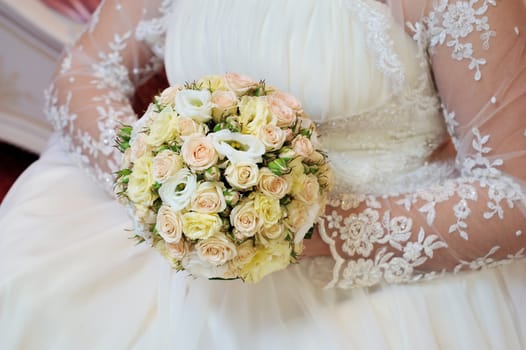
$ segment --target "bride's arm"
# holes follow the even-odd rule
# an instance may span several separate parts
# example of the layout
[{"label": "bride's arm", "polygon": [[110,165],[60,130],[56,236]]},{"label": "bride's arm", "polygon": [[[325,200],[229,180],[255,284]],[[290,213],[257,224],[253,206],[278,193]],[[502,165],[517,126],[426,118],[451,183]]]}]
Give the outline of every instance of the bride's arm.
[{"label": "bride's arm", "polygon": [[161,60],[154,55],[155,45],[152,41],[162,33],[162,12],[167,9],[162,7],[161,0],[120,1],[116,0],[106,0],[95,13],[91,22],[72,48],[65,51],[51,86],[47,92],[46,115],[59,133],[66,148],[74,157],[76,161],[100,182],[107,190],[111,191],[113,180],[113,172],[117,169],[119,162],[119,154],[114,147],[115,131],[122,123],[130,123],[137,118],[130,103],[136,88],[150,75],[161,68]]},{"label": "bride's arm", "polygon": [[328,206],[319,231],[328,246],[321,246],[319,239],[307,243],[306,253],[312,255],[332,254],[336,261],[333,284],[342,287],[373,284],[383,280],[389,282],[404,282],[433,277],[443,272],[493,266],[526,255],[526,9],[522,0],[479,0],[457,2],[441,0],[430,3],[413,1],[406,7],[400,5],[394,15],[409,17],[416,39],[428,49],[437,88],[443,103],[445,117],[456,151],[457,177],[417,192],[394,196],[359,198],[348,195],[334,201]]}]

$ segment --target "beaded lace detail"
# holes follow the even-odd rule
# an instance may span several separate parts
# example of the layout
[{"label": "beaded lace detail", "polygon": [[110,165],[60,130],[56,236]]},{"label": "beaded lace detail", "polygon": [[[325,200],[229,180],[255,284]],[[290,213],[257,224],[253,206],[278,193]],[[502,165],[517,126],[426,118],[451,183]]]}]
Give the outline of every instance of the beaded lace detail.
[{"label": "beaded lace detail", "polygon": [[[326,214],[319,222],[319,233],[330,248],[334,261],[331,281],[325,286],[343,288],[368,287],[381,283],[402,283],[433,279],[449,272],[458,273],[465,270],[474,270],[501,265],[525,257],[525,248],[522,244],[513,245],[513,241],[523,237],[523,220],[508,222],[506,232],[502,232],[508,239],[507,248],[497,243],[492,246],[481,244],[479,236],[480,224],[474,229],[473,222],[503,223],[519,210],[523,213],[526,206],[526,194],[518,181],[503,171],[505,160],[494,153],[490,134],[484,134],[478,127],[472,127],[469,133],[458,134],[460,124],[454,111],[449,111],[443,102],[441,107],[448,132],[457,151],[463,152],[456,159],[456,174],[451,172],[439,179],[433,178],[431,183],[424,181],[414,187],[401,191],[396,187],[391,186],[380,196],[339,189],[330,198]],[[485,50],[489,50],[489,40],[497,34],[491,30],[486,14],[497,2],[476,0],[451,2],[440,0],[434,4],[433,11],[419,22],[408,26],[415,32],[414,37],[422,51],[426,50],[432,54],[439,45],[445,44],[453,49],[451,58],[455,60],[470,59],[469,70],[475,70],[475,81],[481,81],[481,67],[486,64],[486,59],[474,57],[473,45],[465,41],[469,34],[476,32],[482,33],[480,46]],[[435,267],[434,259],[439,255],[449,263],[442,262],[442,268]],[[349,164],[354,160],[350,156],[339,160]],[[463,250],[470,251],[469,258],[465,258],[466,254]],[[454,237],[456,245],[448,244]],[[343,125],[337,125],[340,130],[345,129]]]},{"label": "beaded lace detail", "polygon": [[408,23],[415,33],[414,40],[425,40],[431,54],[438,45],[446,45],[452,49],[451,57],[458,61],[469,60],[468,69],[475,70],[474,79],[478,81],[482,78],[481,68],[488,62],[484,57],[476,57],[473,44],[467,41],[467,37],[474,32],[479,32],[483,50],[488,50],[490,46],[490,39],[496,36],[496,32],[491,30],[486,13],[490,7],[495,7],[497,0],[475,0],[450,2],[449,0],[441,0],[433,5],[433,10],[420,22],[415,25]]},{"label": "beaded lace detail", "polygon": [[[109,193],[113,193],[113,173],[119,168],[121,155],[114,146],[117,128],[121,125],[135,121],[137,117],[130,104],[130,100],[135,92],[135,87],[162,67],[162,59],[154,55],[147,59],[143,65],[136,65],[132,68],[125,61],[129,51],[138,44],[137,40],[146,42],[154,53],[161,55],[162,47],[159,43],[164,40],[163,34],[166,26],[166,18],[172,2],[164,1],[160,7],[158,16],[141,22],[135,27],[117,32],[96,52],[88,52],[81,46],[67,52],[62,59],[59,72],[61,91],[69,90],[65,96],[60,96],[55,82],[47,89],[45,110],[47,118],[59,134],[64,145],[75,161]],[[92,35],[99,22],[100,8],[96,12],[84,35]],[[117,16],[125,16],[123,6],[119,1],[113,1],[113,10]],[[77,77],[90,76],[89,82],[81,87],[77,83]],[[78,113],[78,109],[84,109],[82,118]],[[142,15],[147,15],[144,7]],[[64,85],[72,87],[65,89]],[[90,62],[83,62],[86,58]],[[87,108],[90,112],[86,113]]]}]

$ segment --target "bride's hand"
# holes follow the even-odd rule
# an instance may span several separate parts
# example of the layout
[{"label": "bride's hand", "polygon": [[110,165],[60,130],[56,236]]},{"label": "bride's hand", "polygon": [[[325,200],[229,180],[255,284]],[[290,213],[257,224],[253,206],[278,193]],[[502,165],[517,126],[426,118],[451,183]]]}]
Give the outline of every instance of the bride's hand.
[{"label": "bride's hand", "polygon": [[304,239],[304,247],[303,257],[327,256],[331,256],[329,245],[325,243],[319,234],[317,225],[316,225],[313,233],[311,239]]}]

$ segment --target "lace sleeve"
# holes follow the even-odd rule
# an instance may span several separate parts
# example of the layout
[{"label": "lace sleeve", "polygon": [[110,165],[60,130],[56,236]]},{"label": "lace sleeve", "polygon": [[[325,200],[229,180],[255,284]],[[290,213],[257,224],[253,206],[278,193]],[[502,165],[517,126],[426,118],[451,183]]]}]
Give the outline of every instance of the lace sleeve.
[{"label": "lace sleeve", "polygon": [[444,115],[451,138],[453,147],[445,147],[442,156],[447,156],[450,148],[456,165],[456,173],[454,177],[410,193],[388,195],[379,197],[342,194],[333,199],[319,225],[320,234],[329,247],[335,262],[330,287],[370,286],[381,282],[396,283],[430,279],[446,273],[495,266],[525,256],[526,244],[526,6],[522,0],[476,0],[456,1],[441,0],[437,1],[412,1],[406,6],[398,0],[391,4],[395,15],[407,22],[408,31],[428,54],[438,92],[442,101]]},{"label": "lace sleeve", "polygon": [[136,119],[131,100],[136,88],[155,72],[159,71],[162,66],[159,43],[164,30],[163,14],[168,11],[169,2],[145,0],[130,2],[115,0],[107,0],[98,9],[84,32],[73,46],[65,51],[51,85],[46,94],[46,115],[60,135],[66,149],[81,167],[85,169],[106,189],[111,192],[113,180],[112,172],[117,168],[119,161],[119,154],[114,147],[115,130],[122,123],[128,123]]}]

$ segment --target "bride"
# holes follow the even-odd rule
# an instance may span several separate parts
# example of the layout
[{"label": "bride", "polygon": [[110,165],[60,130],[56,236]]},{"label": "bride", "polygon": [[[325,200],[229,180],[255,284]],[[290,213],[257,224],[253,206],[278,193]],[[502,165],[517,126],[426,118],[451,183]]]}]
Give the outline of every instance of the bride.
[{"label": "bride", "polygon": [[[287,349],[300,347],[306,349],[526,349],[526,315],[521,301],[526,289],[526,213],[526,5],[520,0],[411,1],[339,0],[219,0],[134,1],[106,0],[75,45],[65,52],[47,96],[46,114],[57,131],[39,160],[20,177],[0,208],[0,348],[5,349]],[[307,114],[318,123],[321,142],[331,161],[338,184],[300,263],[268,276],[255,286],[236,281],[211,281],[192,278],[172,270],[157,252],[145,245],[136,246],[129,238],[133,225],[124,208],[102,189],[112,190],[112,173],[120,163],[113,143],[116,128],[123,122],[132,122],[142,112],[133,98],[141,85],[164,68],[170,84],[190,81],[206,75],[235,72],[266,81],[300,99]]]}]

